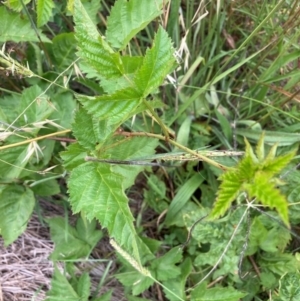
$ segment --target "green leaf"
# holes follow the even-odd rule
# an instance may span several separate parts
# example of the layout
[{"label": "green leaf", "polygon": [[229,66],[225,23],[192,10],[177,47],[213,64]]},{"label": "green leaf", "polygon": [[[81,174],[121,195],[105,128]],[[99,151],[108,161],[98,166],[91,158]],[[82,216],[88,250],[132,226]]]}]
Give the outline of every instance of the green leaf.
[{"label": "green leaf", "polygon": [[[150,156],[154,154],[155,150],[158,145],[158,140],[146,137],[134,137],[130,139],[126,139],[119,141],[119,147],[110,148],[106,150],[104,155],[112,159],[127,160],[138,158],[142,156]],[[124,190],[128,188],[133,185],[136,177],[141,171],[145,169],[145,166],[135,166],[117,165],[118,164],[111,166],[111,170],[123,176],[123,181],[122,185]],[[115,140],[109,142],[113,144]]]},{"label": "green leaf", "polygon": [[[13,180],[19,178],[19,177],[27,163],[29,159],[28,158],[25,160],[27,153],[27,147],[29,146],[18,146],[20,147],[15,147],[3,150],[0,151],[0,168],[1,172],[0,179],[8,181]],[[12,143],[19,142],[20,142],[20,139],[9,139],[8,141]]]},{"label": "green leaf", "polygon": [[91,280],[88,273],[84,272],[80,277],[77,284],[76,289],[77,292],[80,297],[80,301],[87,301],[89,300],[91,284]]},{"label": "green leaf", "polygon": [[155,36],[153,46],[152,48],[147,50],[143,63],[141,67],[136,74],[135,80],[134,82],[141,95],[145,97],[156,89],[162,83],[164,79],[171,70],[175,63],[174,50],[172,46],[172,43],[165,30],[161,26]]},{"label": "green leaf", "polygon": [[116,173],[112,172],[107,164],[104,164],[88,162],[77,167],[72,171],[69,182],[70,201],[74,213],[82,211],[85,213],[88,219],[98,218],[102,226],[107,228],[111,237],[115,238],[118,243],[126,246],[129,250],[136,246],[135,229],[133,225],[133,217],[128,205],[128,200],[123,191],[122,188],[123,177]]},{"label": "green leaf", "polygon": [[76,228],[69,226],[66,220],[60,217],[55,217],[47,220],[50,227],[50,231],[51,237],[55,244],[55,248],[51,256],[51,260],[60,260],[75,259],[86,258],[90,253],[93,248],[102,236],[102,232],[95,229],[96,225],[95,221],[83,223],[82,219],[80,217],[77,221]]},{"label": "green leaf", "polygon": [[64,275],[61,274],[61,273],[55,265],[54,273],[51,282],[51,290],[47,292],[47,296],[46,301],[56,301],[60,300],[71,301],[76,301],[80,300],[80,297],[72,286]]},{"label": "green leaf", "polygon": [[144,28],[154,19],[162,13],[163,0],[150,1],[146,0],[132,0],[128,1],[124,0],[119,0],[115,2],[115,3],[108,18],[107,23],[107,29],[106,34],[108,42],[114,47],[120,50],[124,49],[131,39],[140,31]]},{"label": "green leaf", "polygon": [[75,30],[76,31],[75,36],[78,42],[79,51],[78,53],[79,57],[83,58],[88,64],[98,72],[98,74],[106,78],[115,78],[120,76],[123,72],[123,67],[121,63],[120,56],[118,53],[114,53],[112,49],[111,49],[100,35],[97,30],[96,26],[95,26],[79,0],[74,0],[74,20],[76,25]]},{"label": "green leaf", "polygon": [[[2,3],[7,6],[9,8],[17,12],[20,12],[23,8],[22,2],[19,0],[8,0]],[[32,1],[30,0],[25,0],[23,1],[24,5],[26,5]]]},{"label": "green leaf", "polygon": [[150,287],[154,282],[154,280],[150,278],[140,274],[140,273],[134,270],[135,271],[124,272],[126,273],[117,274],[116,277],[124,286],[133,288],[132,289],[132,294],[134,295],[138,295],[140,294]]},{"label": "green leaf", "polygon": [[6,246],[10,244],[15,240],[25,231],[26,227],[35,205],[35,200],[33,192],[28,188],[24,187],[20,185],[8,185],[1,191],[0,198],[0,224],[1,234],[4,240]]},{"label": "green leaf", "polygon": [[73,63],[75,59],[76,41],[74,34],[75,33],[62,33],[55,36],[52,41],[52,54],[54,58],[55,62],[55,66],[59,71],[63,71]]},{"label": "green leaf", "polygon": [[42,26],[48,22],[52,16],[52,10],[54,7],[54,5],[53,0],[37,0],[36,4],[37,22],[37,27],[41,27]]},{"label": "green leaf", "polygon": [[278,158],[270,159],[269,161],[269,157],[268,155],[263,164],[263,171],[270,173],[273,175],[274,175],[278,174],[281,170],[287,166],[294,157],[296,153],[295,151],[281,156],[276,157]]},{"label": "green leaf", "polygon": [[[1,21],[0,32],[0,42],[14,41],[15,42],[39,42],[38,36],[28,20],[23,17],[21,18],[20,14],[9,11],[4,7],[0,7],[0,17]],[[52,43],[40,30],[38,30],[39,35],[44,43],[45,42]]]},{"label": "green leaf", "polygon": [[41,180],[42,180],[41,183],[38,184],[34,186],[31,186],[31,188],[35,195],[42,196],[49,196],[54,195],[60,193],[60,187],[58,184],[56,179],[50,179],[48,180],[44,177],[40,175],[38,175],[35,179],[36,181]]},{"label": "green leaf", "polygon": [[272,183],[270,183],[269,179],[264,172],[257,172],[253,180],[253,183],[251,184],[244,185],[244,187],[249,194],[250,198],[255,198],[264,205],[271,208],[275,208],[286,225],[289,225],[288,208],[288,204],[285,196],[281,194],[279,190],[274,187]]},{"label": "green leaf", "polygon": [[75,118],[73,126],[73,131],[74,135],[77,139],[79,144],[88,150],[95,150],[97,146],[99,146],[106,140],[111,136],[118,127],[118,125],[112,125],[110,120],[100,120],[96,117],[92,117],[85,109],[81,108],[76,113]]},{"label": "green leaf", "polygon": [[151,266],[151,270],[155,270],[156,279],[160,280],[161,281],[165,281],[169,279],[175,278],[180,275],[180,269],[176,264],[180,262],[182,259],[182,249],[178,247],[172,249],[168,252],[159,258],[156,259],[152,261]]},{"label": "green leaf", "polygon": [[68,146],[67,150],[60,153],[61,158],[64,160],[64,167],[68,170],[70,171],[81,164],[86,162],[85,159],[86,155],[87,157],[86,149],[78,143],[73,143]]},{"label": "green leaf", "polygon": [[177,219],[178,219],[178,214],[180,211],[186,204],[194,193],[199,187],[204,180],[205,179],[202,174],[198,173],[196,173],[189,179],[185,182],[183,186],[179,189],[171,203],[169,207],[165,221],[166,225],[171,225],[175,224]]},{"label": "green leaf", "polygon": [[[36,123],[40,121],[45,121],[50,115],[54,111],[54,107],[51,104],[49,98],[39,86],[35,85],[28,88],[23,91],[21,99],[21,103],[19,107],[19,111],[21,115],[20,118],[20,124],[25,125],[32,124]],[[36,131],[40,130],[37,127]]]},{"label": "green leaf", "polygon": [[207,289],[203,294],[202,290],[200,294],[198,294],[197,289],[194,290],[191,295],[191,301],[239,301],[239,300],[247,295],[247,293],[242,292],[238,291],[231,287],[227,287],[225,288],[221,287],[217,287],[215,288]]},{"label": "green leaf", "polygon": [[120,123],[126,120],[132,113],[136,109],[140,102],[140,95],[134,88],[128,88],[123,90],[118,91],[111,95],[104,95],[96,97],[79,96],[78,99],[83,105],[86,110],[96,118],[103,119],[109,119],[111,124],[115,124]]},{"label": "green leaf", "polygon": [[90,17],[92,21],[96,26],[98,22],[98,17],[97,15],[101,8],[101,1],[95,0],[83,0],[82,3],[86,11]]},{"label": "green leaf", "polygon": [[61,93],[57,93],[51,97],[52,102],[55,107],[55,111],[49,116],[49,119],[53,120],[58,124],[63,127],[67,129],[71,128],[71,124],[72,124],[77,106],[77,103],[72,94],[72,93],[68,92],[65,92]]},{"label": "green leaf", "polygon": [[209,217],[213,218],[213,219],[223,215],[228,209],[233,201],[234,201],[240,191],[242,187],[242,182],[239,173],[235,170],[229,170],[221,176],[222,183],[221,184],[218,191],[218,197],[212,210]]}]

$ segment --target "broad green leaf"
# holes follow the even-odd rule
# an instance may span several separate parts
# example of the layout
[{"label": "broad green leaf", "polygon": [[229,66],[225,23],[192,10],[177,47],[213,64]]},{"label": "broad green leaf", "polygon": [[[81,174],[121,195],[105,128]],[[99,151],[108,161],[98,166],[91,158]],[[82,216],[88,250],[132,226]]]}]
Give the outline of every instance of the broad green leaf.
[{"label": "broad green leaf", "polygon": [[78,42],[79,51],[78,53],[79,57],[83,58],[89,65],[97,71],[99,75],[103,76],[106,78],[112,78],[119,77],[123,72],[123,67],[121,63],[120,56],[118,53],[114,53],[113,51],[107,44],[98,32],[96,27],[93,23],[80,1],[81,0],[74,0],[74,19],[76,27],[75,28],[75,36]]},{"label": "broad green leaf", "polygon": [[200,294],[197,293],[197,290],[194,290],[191,295],[191,301],[239,301],[239,300],[247,295],[248,294],[243,292],[233,289],[235,288],[229,287],[224,288],[222,287],[215,287],[217,288],[213,288],[205,290],[203,294],[202,290]]},{"label": "broad green leaf", "polygon": [[79,295],[72,286],[68,280],[64,275],[62,275],[58,268],[55,265],[55,268],[53,276],[51,282],[51,290],[47,292],[47,296],[46,301],[56,301],[61,300],[72,301],[76,301],[80,300],[80,296]]},{"label": "broad green leaf", "polygon": [[196,173],[182,185],[176,194],[169,207],[165,221],[166,224],[170,226],[171,225],[175,224],[178,217],[178,214],[180,211],[186,204],[194,193],[199,187],[204,180],[205,179],[202,174],[198,173]]},{"label": "broad green leaf", "polygon": [[157,87],[161,85],[164,79],[168,74],[171,70],[175,63],[174,50],[172,46],[172,43],[165,30],[161,26],[155,36],[152,48],[147,50],[143,63],[141,67],[138,71],[135,78],[134,82],[141,95],[145,97],[150,93],[154,91]]},{"label": "broad green leaf", "polygon": [[[103,155],[107,156],[108,158],[120,160],[128,160],[141,157],[142,156],[150,156],[154,154],[155,150],[158,145],[158,140],[156,139],[145,137],[132,137],[134,138],[121,140],[116,143],[119,143],[118,147],[109,148]],[[135,166],[117,165],[113,165],[111,168],[112,171],[118,173],[123,176],[124,180],[122,185],[124,190],[128,188],[134,184],[135,179],[139,172],[140,172],[146,168],[143,166]],[[113,144],[116,141],[108,141]]]},{"label": "broad green leaf", "polygon": [[116,129],[117,129],[118,125],[112,125],[109,119],[104,120],[100,120],[91,116],[85,109],[81,108],[76,113],[75,118],[73,126],[73,131],[74,135],[77,139],[79,144],[88,150],[95,150],[98,145],[100,145],[113,134]]},{"label": "broad green leaf", "polygon": [[221,184],[218,191],[218,197],[217,199],[210,215],[211,218],[216,218],[223,215],[228,209],[233,201],[234,201],[240,191],[242,187],[242,184],[239,173],[235,170],[229,170],[221,176],[222,183]]},{"label": "broad green leaf", "polygon": [[163,0],[155,0],[151,1],[145,0],[119,0],[115,2],[115,3],[108,18],[107,23],[107,29],[106,34],[108,42],[114,47],[120,50],[124,49],[131,39],[140,31],[144,28],[154,19],[162,13]]},{"label": "broad green leaf", "polygon": [[138,271],[133,270],[124,273],[118,274],[117,273],[116,278],[126,287],[131,287],[132,289],[132,294],[134,295],[138,295],[140,294],[150,287],[154,282],[154,280],[150,278],[140,274]]},{"label": "broad green leaf", "polygon": [[54,120],[54,122],[67,129],[71,128],[71,124],[72,124],[77,106],[77,103],[72,94],[73,93],[67,92],[63,92],[61,93],[57,93],[51,97],[52,102],[55,109],[51,114],[48,119]]},{"label": "broad green leaf", "polygon": [[264,172],[257,172],[251,184],[244,185],[244,187],[249,194],[250,198],[255,198],[262,204],[271,208],[275,208],[286,225],[289,225],[288,208],[288,204],[286,199],[284,195],[282,195],[278,189],[276,189],[266,176]]},{"label": "broad green leaf", "polygon": [[83,163],[85,163],[85,157],[87,156],[86,149],[78,143],[73,143],[68,146],[67,150],[60,153],[60,155],[64,162],[64,167],[69,171]]},{"label": "broad green leaf", "polygon": [[110,124],[118,124],[123,122],[130,116],[132,111],[134,111],[140,102],[140,96],[136,90],[131,88],[118,91],[111,95],[106,95],[95,97],[79,96],[78,99],[83,105],[86,110],[96,118],[103,119],[109,119]]},{"label": "broad green leaf", "polygon": [[[38,36],[35,31],[32,27],[30,21],[21,17],[20,14],[8,11],[5,7],[0,7],[0,18],[1,22],[0,31],[0,42],[5,42],[10,41],[17,42],[39,42]],[[38,32],[43,42],[51,42],[39,29]]]},{"label": "broad green leaf", "polygon": [[102,226],[107,228],[111,237],[115,238],[118,243],[126,246],[129,250],[136,247],[135,229],[133,225],[133,217],[128,205],[128,200],[123,191],[122,188],[123,177],[116,173],[113,173],[108,165],[88,162],[77,167],[72,171],[69,182],[70,201],[74,213],[82,211],[85,213],[88,219],[98,218]]},{"label": "broad green leaf", "polygon": [[[6,0],[8,1],[4,1],[3,4],[5,5],[9,8],[15,11],[20,12],[23,8],[21,0]],[[26,5],[32,1],[30,0],[23,0],[24,5]]]},{"label": "broad green leaf", "polygon": [[69,225],[66,220],[60,217],[53,218],[49,218],[47,221],[50,227],[51,238],[55,244],[55,248],[51,256],[51,260],[58,260],[75,259],[86,258],[91,252],[95,245],[100,239],[102,235],[101,231],[95,229],[96,224],[95,221],[83,223],[82,219],[80,217],[77,221],[76,228]]},{"label": "broad green leaf", "polygon": [[74,62],[76,58],[75,54],[76,48],[76,40],[74,34],[75,33],[62,33],[60,34],[55,36],[52,41],[52,54],[56,63],[55,66],[59,71],[62,71],[68,67]]},{"label": "broad green leaf", "polygon": [[100,297],[93,298],[93,301],[111,301],[112,293],[114,291],[110,290],[108,291],[100,296]]},{"label": "broad green leaf", "polygon": [[151,266],[151,270],[155,271],[155,278],[161,281],[166,281],[166,280],[175,278],[180,275],[181,271],[179,267],[177,265],[182,259],[182,249],[177,247],[172,249],[168,252],[159,258],[156,259],[152,261]]},{"label": "broad green leaf", "polygon": [[[33,124],[38,122],[47,119],[54,110],[53,104],[52,106],[49,98],[38,85],[34,85],[29,88],[25,89],[22,94],[21,103],[19,108],[20,116],[20,123],[23,125]],[[35,132],[39,131],[38,127]]]},{"label": "broad green leaf", "polygon": [[60,192],[60,187],[58,184],[56,179],[52,179],[46,180],[48,179],[38,174],[35,178],[36,181],[40,180],[41,181],[39,184],[32,186],[31,187],[31,188],[35,195],[42,196],[50,196],[61,193]]},{"label": "broad green leaf", "polygon": [[[186,257],[184,261],[179,265],[180,271],[180,276],[175,279],[171,279],[167,281],[164,281],[164,285],[163,289],[166,296],[170,301],[178,301],[179,296],[182,300],[186,300],[186,283],[187,279],[191,273],[193,268],[193,264],[191,259],[190,257]],[[164,288],[166,287],[167,289]]]},{"label": "broad green leaf", "polygon": [[42,26],[48,22],[52,16],[52,9],[54,8],[54,4],[53,0],[37,0],[36,3],[37,24],[37,27],[41,27]]},{"label": "broad green leaf", "polygon": [[82,3],[87,13],[91,19],[96,26],[99,20],[99,19],[97,15],[99,11],[101,8],[101,1],[95,0],[83,0]]},{"label": "broad green leaf", "polygon": [[33,192],[28,188],[24,187],[20,185],[16,185],[12,184],[7,186],[1,191],[0,198],[0,232],[4,240],[6,246],[10,244],[15,240],[25,231],[26,227],[35,205],[35,200]]},{"label": "broad green leaf", "polygon": [[[27,146],[20,146],[18,147],[14,147],[9,149],[1,150],[1,146],[0,149],[0,167],[1,173],[0,178],[3,180],[8,181],[13,180],[18,178],[22,172],[28,161],[28,159],[26,159],[27,151]],[[16,142],[20,142],[20,139],[9,139],[8,142],[14,143]]]}]

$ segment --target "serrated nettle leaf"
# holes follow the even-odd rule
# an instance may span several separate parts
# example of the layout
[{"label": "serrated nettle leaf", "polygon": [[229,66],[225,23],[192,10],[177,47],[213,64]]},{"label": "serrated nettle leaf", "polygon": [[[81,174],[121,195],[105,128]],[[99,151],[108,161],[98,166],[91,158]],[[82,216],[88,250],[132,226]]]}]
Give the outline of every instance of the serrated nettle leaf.
[{"label": "serrated nettle leaf", "polygon": [[128,205],[128,200],[122,189],[123,177],[116,173],[113,173],[109,165],[89,162],[77,167],[72,171],[69,182],[70,201],[74,213],[82,211],[86,214],[87,218],[91,219],[95,218],[99,220],[102,226],[107,228],[111,237],[115,238],[118,243],[126,246],[127,251],[137,247],[135,229],[133,225],[133,217]]},{"label": "serrated nettle leaf", "polygon": [[136,34],[144,28],[153,20],[162,13],[162,9],[163,3],[166,3],[168,1],[158,0],[149,1],[147,0],[132,0],[128,1],[124,0],[117,0],[111,10],[111,13],[107,21],[107,29],[106,34],[108,42],[114,47],[122,50]]},{"label": "serrated nettle leaf", "polygon": [[101,8],[101,1],[95,0],[90,0],[92,1],[87,0],[83,0],[82,3],[86,11],[90,17],[92,21],[96,26],[98,22],[98,19],[97,14]]},{"label": "serrated nettle leaf", "polygon": [[254,153],[252,146],[250,144],[246,138],[244,138],[244,141],[246,146],[245,153],[245,157],[248,156],[250,157],[253,163],[257,165],[259,162],[259,161],[255,154]]},{"label": "serrated nettle leaf", "polygon": [[155,36],[152,48],[147,50],[146,54],[143,61],[141,68],[137,71],[134,83],[141,95],[145,97],[152,92],[159,86],[161,85],[164,79],[171,70],[175,63],[174,50],[171,41],[167,33],[161,26]]},{"label": "serrated nettle leaf", "polygon": [[54,4],[53,0],[37,0],[36,4],[37,22],[37,27],[41,27],[42,26],[48,22],[52,16],[52,9],[54,8]]},{"label": "serrated nettle leaf", "polygon": [[262,170],[266,172],[271,173],[273,176],[279,173],[287,166],[294,157],[296,155],[296,151],[283,155],[278,157],[271,160],[268,160],[268,157],[265,159]]},{"label": "serrated nettle leaf", "polygon": [[[39,39],[35,31],[32,27],[30,21],[21,17],[20,14],[8,11],[5,7],[0,7],[0,18],[1,22],[0,31],[0,42],[14,41],[15,42],[39,42]],[[40,30],[38,30],[39,35],[42,41],[46,43],[52,43]]]},{"label": "serrated nettle leaf", "polygon": [[270,183],[269,179],[264,172],[257,172],[251,184],[246,184],[243,186],[251,198],[255,198],[262,204],[271,208],[275,208],[286,225],[289,226],[288,208],[288,204],[286,199],[284,195]]},{"label": "serrated nettle leaf", "polygon": [[118,91],[111,95],[106,95],[95,97],[79,96],[78,99],[83,105],[86,110],[96,118],[103,119],[109,119],[111,124],[119,124],[125,121],[137,107],[141,102],[139,93],[133,88],[128,88],[123,90]]},{"label": "serrated nettle leaf", "polygon": [[[100,148],[101,157],[106,157],[114,159],[124,160],[128,160],[132,158],[138,158],[142,156],[149,156],[154,154],[155,150],[158,145],[158,140],[146,137],[134,137],[131,139],[124,139],[118,142],[120,146],[107,149],[104,154]],[[136,177],[145,167],[141,166],[112,165],[111,169],[112,171],[118,173],[123,176],[124,181],[122,185],[124,190],[128,188],[133,185]],[[115,141],[108,141],[108,146],[113,145]]]},{"label": "serrated nettle leaf", "polygon": [[78,141],[78,143],[86,149],[91,151],[96,149],[98,147],[112,135],[118,127],[120,125],[113,125],[110,120],[106,119],[107,120],[100,120],[94,117],[87,112],[84,108],[80,108],[76,113],[73,126],[73,132]]},{"label": "serrated nettle leaf", "polygon": [[232,203],[238,195],[242,187],[243,182],[241,181],[239,172],[235,170],[230,170],[223,174],[221,177],[222,182],[218,191],[218,197],[212,210],[209,216],[213,219],[223,215],[228,209]]},{"label": "serrated nettle leaf", "polygon": [[66,151],[61,152],[60,155],[64,162],[63,164],[65,168],[69,171],[70,171],[74,168],[86,162],[85,159],[87,155],[86,149],[78,143],[73,143],[68,146]]},{"label": "serrated nettle leaf", "polygon": [[109,78],[120,77],[124,71],[120,57],[119,53],[114,53],[113,51],[99,34],[96,27],[93,23],[80,1],[81,0],[74,0],[74,19],[76,27],[75,28],[75,36],[78,42],[79,51],[78,53],[79,57],[83,58],[93,68],[102,76]]},{"label": "serrated nettle leaf", "polygon": [[0,223],[1,235],[3,238],[6,246],[10,244],[15,240],[25,231],[28,222],[31,216],[35,204],[35,200],[33,192],[28,188],[24,187],[20,185],[16,185],[12,184],[7,186],[1,191],[0,198]]}]

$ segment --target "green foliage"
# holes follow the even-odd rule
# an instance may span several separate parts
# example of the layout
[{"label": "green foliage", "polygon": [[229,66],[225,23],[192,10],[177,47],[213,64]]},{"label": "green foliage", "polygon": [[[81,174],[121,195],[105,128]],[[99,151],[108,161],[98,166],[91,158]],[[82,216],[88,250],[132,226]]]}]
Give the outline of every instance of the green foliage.
[{"label": "green foliage", "polygon": [[47,23],[52,15],[52,10],[54,6],[53,0],[39,0],[36,2],[37,22],[37,27],[40,27]]},{"label": "green foliage", "polygon": [[0,29],[0,42],[5,42],[9,41],[20,42],[29,41],[34,42],[38,42],[39,40],[36,34],[38,32],[40,37],[43,42],[51,42],[39,29],[37,32],[32,28],[29,20],[21,18],[18,13],[9,12],[5,7],[0,7],[1,28]]},{"label": "green foliage", "polygon": [[87,258],[92,250],[95,246],[102,236],[102,232],[95,229],[96,225],[96,221],[94,220],[90,222],[79,217],[76,223],[76,227],[73,227],[68,224],[67,221],[59,217],[54,218],[47,219],[48,225],[49,223],[51,238],[55,244],[55,248],[51,255],[51,259],[56,261],[61,260],[76,259],[83,258]]},{"label": "green foliage", "polygon": [[275,157],[277,145],[274,145],[265,157],[264,144],[264,135],[262,135],[257,146],[255,155],[252,148],[247,140],[245,138],[246,148],[245,157],[241,160],[236,169],[229,170],[228,172],[223,174],[220,178],[222,181],[218,194],[218,198],[214,207],[211,213],[211,217],[215,218],[224,214],[231,204],[241,192],[246,192],[251,200],[254,199],[271,208],[275,208],[285,223],[289,226],[287,201],[285,198],[276,187],[275,176],[292,160],[295,155],[295,152],[291,152],[283,156]]},{"label": "green foliage", "polygon": [[[299,143],[300,116],[296,101],[299,79],[299,52],[295,47],[299,39],[296,5],[283,1],[245,3],[221,1],[197,4],[193,1],[129,0],[105,1],[87,0],[64,1],[40,0],[35,2],[10,0],[0,10],[1,23],[0,34],[1,49],[0,57],[0,126],[0,229],[5,245],[11,244],[25,229],[36,204],[42,219],[44,202],[51,202],[79,214],[75,224],[62,217],[46,218],[55,247],[50,259],[64,262],[63,273],[56,268],[46,300],[81,300],[106,301],[111,299],[112,292],[99,296],[98,291],[104,285],[110,269],[108,265],[95,293],[87,269],[71,262],[95,260],[93,249],[105,233],[118,254],[119,270],[114,276],[124,285],[126,300],[142,301],[141,294],[148,289],[152,300],[211,300],[246,301],[271,299],[275,301],[298,300],[299,270],[298,236],[296,230],[300,221],[299,188],[300,174],[292,161]],[[147,167],[117,164],[121,160],[128,164],[153,159],[170,166]],[[247,151],[242,159],[226,152],[243,148]],[[200,148],[219,152],[209,159]],[[166,160],[174,155],[181,159],[175,164]],[[103,257],[110,257],[111,249],[105,245]],[[187,153],[198,159],[190,163]],[[254,149],[246,139],[257,144]],[[98,223],[108,231],[98,230]],[[153,158],[155,152],[163,153]]]}]

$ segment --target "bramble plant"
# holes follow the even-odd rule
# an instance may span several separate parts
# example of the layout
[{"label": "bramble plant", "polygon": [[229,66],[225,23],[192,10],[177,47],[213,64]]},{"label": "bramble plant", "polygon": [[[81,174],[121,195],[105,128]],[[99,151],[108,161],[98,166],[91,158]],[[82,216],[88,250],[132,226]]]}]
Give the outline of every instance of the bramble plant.
[{"label": "bramble plant", "polygon": [[[55,217],[46,219],[55,248],[50,259],[65,262],[65,275],[55,266],[51,289],[47,294],[47,300],[111,300],[113,291],[93,295],[90,276],[85,270],[79,277],[73,261],[88,260],[97,244],[105,235],[97,226],[97,222],[107,230],[111,245],[116,252],[120,270],[114,275],[124,287],[124,294],[129,301],[145,300],[144,291],[152,292],[156,300],[224,301],[299,300],[299,253],[289,243],[300,239],[295,228],[300,222],[299,189],[300,173],[294,168],[299,140],[298,127],[300,117],[295,108],[285,111],[286,95],[290,98],[299,78],[299,70],[286,71],[300,56],[299,50],[292,50],[300,33],[286,30],[291,36],[280,33],[275,39],[269,27],[279,18],[287,26],[298,11],[294,5],[288,20],[282,12],[283,1],[265,5],[266,14],[252,14],[248,7],[237,9],[238,15],[231,18],[234,5],[221,1],[203,6],[192,1],[140,0],[94,1],[75,0],[62,4],[49,0],[37,0],[35,10],[30,0],[7,1],[0,9],[0,17],[4,25],[0,30],[0,42],[4,42],[0,55],[0,70],[8,81],[1,87],[0,112],[1,125],[0,168],[2,172],[0,191],[0,230],[6,246],[16,240],[25,229],[41,195],[52,201],[54,195],[69,195],[68,203],[73,214],[78,214],[76,224],[66,226],[65,218]],[[155,161],[157,172],[148,167],[121,164],[152,158],[166,162],[168,157],[186,164],[161,166]],[[246,14],[253,31],[239,33],[239,22]],[[136,194],[144,200],[137,210],[133,210],[129,195]],[[243,158],[237,159],[236,143],[246,146]],[[265,27],[269,40],[266,44],[258,33]],[[149,210],[157,221],[157,226],[151,220],[143,220]],[[225,23],[235,22],[230,34],[226,33]],[[8,43],[24,43],[24,51],[15,50],[16,46]],[[230,38],[236,35],[242,39],[236,47]],[[143,189],[135,181],[142,173]],[[101,14],[101,24],[97,15],[102,9],[106,8],[107,14]],[[273,82],[285,84],[284,88],[274,86]],[[67,175],[67,192],[63,183]],[[223,45],[222,34],[229,45]],[[180,24],[186,18],[187,27]],[[57,138],[68,133],[71,137]],[[160,157],[153,155],[158,151],[162,153]],[[255,151],[249,142],[256,143]],[[268,98],[272,90],[274,99]],[[182,8],[187,13],[183,19]]]}]

